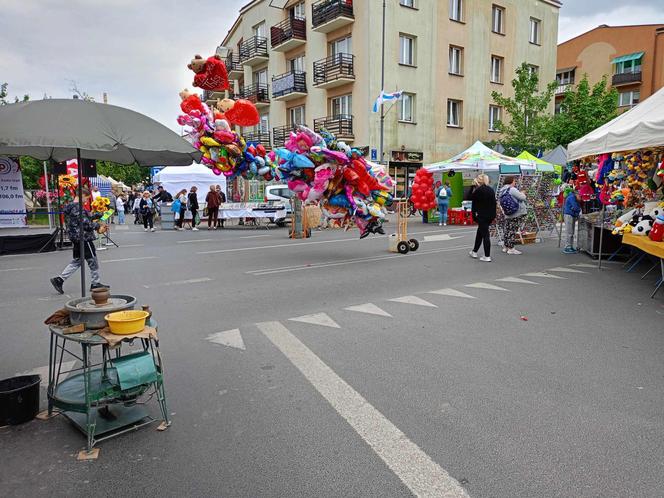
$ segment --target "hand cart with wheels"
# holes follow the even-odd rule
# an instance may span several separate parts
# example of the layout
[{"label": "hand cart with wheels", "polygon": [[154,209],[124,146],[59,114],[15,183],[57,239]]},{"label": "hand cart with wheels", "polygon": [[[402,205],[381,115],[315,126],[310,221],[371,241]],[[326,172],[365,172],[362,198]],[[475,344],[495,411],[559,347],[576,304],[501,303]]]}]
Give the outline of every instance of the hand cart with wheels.
[{"label": "hand cart with wheels", "polygon": [[389,238],[389,252],[397,252],[401,254],[406,254],[410,251],[416,251],[419,247],[419,242],[413,238],[408,240],[407,227],[409,214],[410,210],[408,201],[401,201],[396,204],[397,222],[397,234],[391,234]]}]

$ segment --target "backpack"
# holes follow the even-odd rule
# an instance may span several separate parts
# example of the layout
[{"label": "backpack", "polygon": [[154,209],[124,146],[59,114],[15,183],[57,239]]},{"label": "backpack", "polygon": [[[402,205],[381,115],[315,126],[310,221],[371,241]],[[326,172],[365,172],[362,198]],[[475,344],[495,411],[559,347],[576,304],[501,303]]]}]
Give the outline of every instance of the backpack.
[{"label": "backpack", "polygon": [[509,216],[517,213],[519,209],[519,202],[510,194],[510,189],[506,189],[500,196],[499,201],[502,209],[505,215]]},{"label": "backpack", "polygon": [[176,199],[173,203],[171,207],[171,211],[180,213],[179,212],[181,209],[181,201],[178,199]]},{"label": "backpack", "polygon": [[443,199],[447,199],[448,197],[448,193],[446,187],[442,186],[444,187],[441,187],[438,193],[438,198]]}]

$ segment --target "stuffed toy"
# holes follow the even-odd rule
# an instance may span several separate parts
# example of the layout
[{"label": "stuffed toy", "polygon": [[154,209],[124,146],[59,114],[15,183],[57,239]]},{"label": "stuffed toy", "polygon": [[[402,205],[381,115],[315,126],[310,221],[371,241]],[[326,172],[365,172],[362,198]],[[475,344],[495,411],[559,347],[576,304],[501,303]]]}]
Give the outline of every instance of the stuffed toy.
[{"label": "stuffed toy", "polygon": [[253,103],[244,99],[239,99],[235,101],[231,99],[224,99],[217,102],[217,109],[223,113],[223,119],[224,119],[231,124],[246,127],[257,125],[260,121],[260,117],[257,109]]},{"label": "stuffed toy", "polygon": [[633,228],[632,233],[635,235],[639,235],[646,236],[650,233],[652,226],[652,220],[643,219]]},{"label": "stuffed toy", "polygon": [[657,242],[662,242],[664,239],[664,214],[659,214],[656,218],[648,235],[651,240]]},{"label": "stuffed toy", "polygon": [[209,57],[205,61],[200,55],[196,55],[187,67],[195,73],[193,86],[212,91],[221,91],[229,89],[229,82],[226,67],[220,56],[216,55]]},{"label": "stuffed toy", "polygon": [[205,111],[203,104],[200,99],[198,95],[191,92],[186,88],[180,92],[179,95],[182,100],[180,105],[181,109],[184,114],[190,114],[191,111],[196,110],[200,112],[200,113],[204,113]]}]

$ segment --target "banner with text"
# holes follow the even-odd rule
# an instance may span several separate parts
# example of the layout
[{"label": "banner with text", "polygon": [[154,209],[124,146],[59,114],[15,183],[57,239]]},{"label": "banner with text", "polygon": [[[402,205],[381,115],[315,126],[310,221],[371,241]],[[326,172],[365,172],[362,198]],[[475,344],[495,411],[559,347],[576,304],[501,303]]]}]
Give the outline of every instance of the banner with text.
[{"label": "banner with text", "polygon": [[0,157],[0,228],[14,228],[26,226],[26,208],[25,204],[22,177],[19,164],[16,160],[6,157]]}]

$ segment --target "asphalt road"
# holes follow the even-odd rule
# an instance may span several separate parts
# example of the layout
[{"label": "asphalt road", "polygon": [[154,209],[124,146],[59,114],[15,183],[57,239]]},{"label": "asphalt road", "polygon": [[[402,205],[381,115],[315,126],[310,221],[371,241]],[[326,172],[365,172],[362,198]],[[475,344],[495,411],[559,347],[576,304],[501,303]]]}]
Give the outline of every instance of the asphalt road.
[{"label": "asphalt road", "polygon": [[[74,457],[84,445],[84,438],[62,417],[0,429],[0,496],[89,496],[93,494],[138,496],[408,496],[412,494],[485,497],[651,497],[664,495],[664,418],[664,294],[649,300],[653,274],[644,280],[613,263],[599,273],[585,255],[561,255],[555,239],[525,248],[523,256],[507,256],[494,247],[494,263],[482,263],[467,257],[474,231],[461,227],[439,227],[412,222],[409,229],[422,242],[419,252],[403,256],[389,253],[385,236],[358,240],[356,232],[316,232],[310,240],[289,241],[286,229],[143,233],[132,225],[113,234],[120,247],[99,252],[103,279],[115,292],[137,295],[139,303],[150,304],[158,321],[172,427],[159,433],[151,426],[103,443],[98,461],[80,462]],[[48,332],[41,322],[67,299],[54,293],[48,282],[70,259],[68,252],[0,258],[0,379],[48,365]],[[74,298],[80,286],[75,276],[64,288]]]}]

